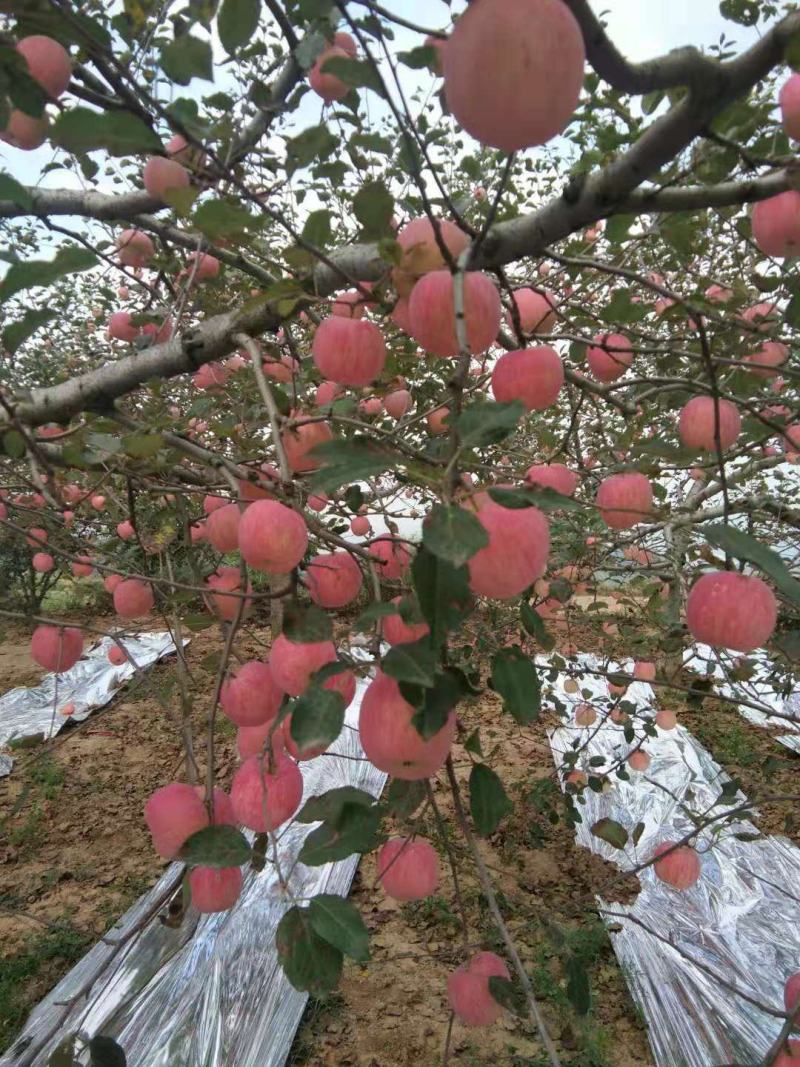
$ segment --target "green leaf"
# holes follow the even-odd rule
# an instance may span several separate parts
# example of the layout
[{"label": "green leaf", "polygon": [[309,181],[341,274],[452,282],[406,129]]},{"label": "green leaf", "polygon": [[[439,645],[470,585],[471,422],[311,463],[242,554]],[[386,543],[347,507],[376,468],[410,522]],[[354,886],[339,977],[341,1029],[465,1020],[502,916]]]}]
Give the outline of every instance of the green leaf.
[{"label": "green leaf", "polygon": [[613,294],[611,301],[600,311],[600,316],[605,322],[613,324],[622,323],[631,323],[641,321],[649,312],[649,307],[644,304],[634,302],[628,289],[616,289]]},{"label": "green leaf", "polygon": [[324,123],[316,126],[308,128],[286,142],[287,162],[287,174],[291,177],[296,171],[305,167],[315,160],[326,160],[335,152],[339,140],[333,135]]},{"label": "green leaf", "polygon": [[125,453],[134,458],[149,458],[157,454],[164,445],[164,439],[161,434],[153,433],[140,433],[125,436],[122,443]]},{"label": "green leaf", "polygon": [[480,737],[480,729],[476,728],[468,737],[464,742],[464,750],[483,759],[484,755]]},{"label": "green leaf", "polygon": [[541,703],[541,688],[535,665],[532,661],[518,646],[504,648],[496,653],[492,660],[491,687],[502,697],[504,709],[510,713],[518,724],[526,725],[538,719]]},{"label": "green leaf", "polygon": [[795,579],[779,555],[758,540],[732,526],[718,524],[702,528],[706,539],[713,545],[737,558],[752,563],[772,578],[776,586],[784,595],[795,603],[800,604],[800,581]]},{"label": "green leaf", "polygon": [[427,69],[436,72],[440,64],[439,52],[434,46],[426,45],[416,47],[409,51],[401,51],[396,54],[396,60],[402,63],[412,69]]},{"label": "green leaf", "polygon": [[124,1051],[114,1039],[103,1035],[97,1035],[89,1041],[89,1050],[90,1056],[89,1067],[126,1067],[127,1062]]},{"label": "green leaf", "polygon": [[464,564],[481,549],[488,545],[488,533],[475,515],[466,508],[436,504],[423,522],[423,544],[436,556],[458,567]]},{"label": "green leaf", "polygon": [[190,34],[184,34],[161,49],[160,66],[169,79],[181,85],[188,85],[194,77],[213,82],[213,59],[210,43]]},{"label": "green leaf", "polygon": [[333,56],[325,60],[321,69],[322,73],[332,74],[348,85],[354,88],[367,88],[371,89],[381,96],[385,96],[385,90],[380,75],[373,64],[367,60],[360,60],[342,56]]},{"label": "green leaf", "polygon": [[539,613],[524,600],[520,606],[520,616],[522,624],[527,633],[535,639],[545,651],[551,650],[555,644],[555,640],[547,630]]},{"label": "green leaf", "polygon": [[524,995],[515,983],[504,977],[492,974],[489,978],[489,991],[491,995],[500,1005],[513,1014],[523,1018],[527,1015],[527,1006]]},{"label": "green leaf", "polygon": [[75,1043],[77,1035],[73,1033],[68,1035],[61,1040],[50,1055],[47,1062],[47,1067],[74,1067],[76,1052]]},{"label": "green leaf", "polygon": [[628,832],[620,823],[608,818],[603,818],[592,825],[591,830],[592,834],[617,849],[624,849],[628,841]]},{"label": "green leaf", "polygon": [[564,966],[567,979],[566,992],[572,1006],[579,1015],[587,1015],[591,1005],[591,994],[588,974],[584,964],[581,959],[571,954],[566,958]]},{"label": "green leaf", "polygon": [[27,188],[17,181],[7,173],[0,173],[0,200],[8,201],[22,208],[29,209],[33,204],[33,198]]},{"label": "green leaf", "polygon": [[284,604],[284,613],[283,632],[286,637],[293,642],[308,643],[327,641],[331,639],[333,632],[331,616],[315,605],[304,605],[294,599]]},{"label": "green leaf", "polygon": [[311,900],[309,907],[309,916],[312,928],[316,934],[348,956],[360,962],[370,959],[369,942],[369,934],[361,915],[353,904],[344,897],[331,894],[319,894]]},{"label": "green leaf", "polygon": [[307,992],[317,997],[324,997],[336,987],[340,979],[343,961],[342,952],[317,934],[312,927],[309,908],[293,906],[281,919],[276,932],[276,947],[279,960],[287,978],[294,988],[301,992]]},{"label": "green leaf", "polygon": [[500,403],[484,400],[474,402],[465,408],[457,420],[456,424],[462,445],[469,447],[481,447],[486,445],[499,443],[511,433],[526,412],[524,405],[518,401],[510,403]]},{"label": "green leaf", "polygon": [[57,315],[56,311],[48,308],[32,309],[26,312],[22,319],[7,326],[2,334],[4,347],[12,354],[40,328]]},{"label": "green leaf", "polygon": [[391,228],[391,222],[395,208],[394,199],[382,181],[371,181],[362,186],[353,198],[353,211],[364,230],[364,237],[371,240],[376,239],[390,232]]},{"label": "green leaf", "polygon": [[299,861],[309,866],[318,866],[346,858],[354,853],[362,853],[369,852],[377,846],[380,815],[378,807],[367,807],[359,803],[344,803],[336,819],[325,822],[310,833],[306,838],[299,854]]},{"label": "green leaf", "polygon": [[192,218],[194,223],[205,235],[214,240],[220,237],[237,237],[246,232],[256,221],[252,215],[244,208],[240,204],[230,201],[216,199],[203,202],[194,212]]},{"label": "green leaf", "polygon": [[436,672],[433,686],[424,689],[422,703],[412,718],[412,724],[423,739],[428,740],[441,730],[447,721],[449,714],[464,694],[465,689],[462,683],[462,676],[454,671]]},{"label": "green leaf", "polygon": [[321,462],[322,466],[311,477],[311,489],[331,492],[346,484],[372,477],[394,467],[400,461],[400,456],[374,444],[366,438],[355,437],[349,440],[332,440],[316,446],[310,455]]},{"label": "green leaf", "polygon": [[341,694],[332,690],[312,686],[296,701],[291,714],[291,736],[301,753],[312,748],[326,748],[339,737],[344,723],[345,705]]},{"label": "green leaf", "polygon": [[383,659],[382,668],[385,673],[398,681],[425,686],[433,686],[435,677],[436,656],[427,636],[415,642],[404,643],[394,646]]},{"label": "green leaf", "polygon": [[473,597],[468,584],[468,573],[466,565],[458,568],[434,555],[424,546],[417,553],[412,564],[412,576],[420,609],[430,628],[430,640],[436,648],[445,640],[448,632],[455,629],[461,624],[468,613],[473,601]]},{"label": "green leaf", "polygon": [[566,510],[579,510],[584,507],[581,503],[556,491],[549,486],[539,488],[518,488],[514,489],[492,488],[488,490],[490,498],[496,503],[503,507],[514,510],[529,507],[536,507],[543,511]]},{"label": "green leaf", "polygon": [[365,791],[351,786],[346,786],[332,789],[318,796],[311,797],[295,817],[295,821],[305,824],[321,821],[329,821],[334,822],[340,817],[346,805],[359,805],[363,807],[371,808],[375,802],[373,796]]},{"label": "green leaf", "polygon": [[217,27],[220,40],[226,52],[230,55],[234,54],[240,47],[251,41],[258,27],[260,12],[260,0],[223,0],[217,19]]},{"label": "green leaf", "polygon": [[251,848],[243,833],[234,826],[223,824],[219,824],[206,827],[192,834],[183,845],[179,853],[179,860],[193,866],[203,866],[219,868],[241,866],[250,860]]},{"label": "green leaf", "polygon": [[88,270],[97,264],[97,258],[91,251],[73,246],[67,246],[59,249],[53,260],[31,260],[13,264],[0,284],[0,303],[19,292],[32,288],[49,286],[65,275]]},{"label": "green leaf", "polygon": [[473,765],[469,781],[471,815],[477,831],[482,836],[487,836],[495,830],[503,818],[513,810],[513,804],[509,799],[497,774],[483,763]]},{"label": "green leaf", "polygon": [[386,796],[386,802],[389,812],[399,819],[407,818],[417,810],[425,798],[426,794],[425,782],[418,780],[412,780],[408,781],[396,778],[392,778]]},{"label": "green leaf", "polygon": [[64,150],[76,154],[80,154],[101,149],[114,156],[118,156],[157,151],[161,149],[161,141],[155,133],[141,118],[127,111],[98,112],[84,107],[75,107],[61,112],[51,127],[49,139]]},{"label": "green leaf", "polygon": [[353,629],[362,632],[374,626],[376,622],[383,618],[393,615],[398,614],[398,606],[392,603],[380,602],[374,602],[367,607],[358,617],[353,624]]},{"label": "green leaf", "polygon": [[331,237],[331,212],[324,209],[311,212],[308,216],[302,232],[303,239],[310,244],[321,249],[327,245]]}]

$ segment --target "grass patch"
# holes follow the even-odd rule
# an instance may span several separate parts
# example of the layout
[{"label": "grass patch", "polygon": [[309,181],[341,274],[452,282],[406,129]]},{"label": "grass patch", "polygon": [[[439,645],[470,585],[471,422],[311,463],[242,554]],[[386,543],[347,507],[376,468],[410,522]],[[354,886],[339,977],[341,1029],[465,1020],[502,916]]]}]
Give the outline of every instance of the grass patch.
[{"label": "grass patch", "polygon": [[5,1051],[12,1043],[28,1013],[43,991],[38,980],[46,978],[49,987],[55,969],[59,974],[68,966],[74,963],[81,957],[91,941],[89,936],[76,930],[67,922],[54,925],[48,930],[31,938],[22,950],[0,961],[0,1052]]}]

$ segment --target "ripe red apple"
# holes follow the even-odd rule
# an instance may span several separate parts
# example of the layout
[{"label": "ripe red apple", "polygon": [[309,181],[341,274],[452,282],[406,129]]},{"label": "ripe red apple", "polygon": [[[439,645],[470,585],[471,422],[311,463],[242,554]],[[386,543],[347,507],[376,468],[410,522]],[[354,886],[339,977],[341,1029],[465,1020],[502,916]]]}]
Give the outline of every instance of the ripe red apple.
[{"label": "ripe red apple", "polygon": [[381,579],[396,581],[402,578],[409,569],[411,561],[411,555],[405,543],[390,536],[382,536],[373,541],[369,548],[369,554],[378,564],[377,570]]},{"label": "ripe red apple", "polygon": [[[283,432],[281,439],[287,458],[289,466],[294,473],[306,473],[317,469],[321,463],[310,454],[314,448],[333,439],[333,433],[328,423],[324,421],[308,421],[300,419],[297,425]],[[335,320],[343,323],[348,320]]]},{"label": "ripe red apple", "polygon": [[715,284],[711,284],[705,291],[705,296],[710,302],[720,304],[726,303],[733,298],[734,294],[732,289]]},{"label": "ripe red apple", "polygon": [[41,552],[36,552],[32,558],[32,563],[33,569],[40,573],[47,573],[53,570],[55,565],[53,557],[49,553]]},{"label": "ripe red apple", "polygon": [[224,553],[236,550],[238,546],[238,533],[242,515],[238,504],[231,503],[215,510],[208,517],[205,526],[205,535],[207,540],[220,552]]},{"label": "ripe red apple", "polygon": [[18,109],[12,109],[0,136],[1,140],[23,151],[32,151],[40,147],[45,141],[47,137],[49,122],[47,115],[37,118],[28,115]]},{"label": "ripe red apple", "polygon": [[292,696],[299,696],[307,687],[313,674],[327,664],[336,660],[336,650],[332,641],[308,642],[294,642],[281,633],[274,641],[270,652],[269,663],[275,683],[285,692]]},{"label": "ripe red apple", "polygon": [[553,464],[536,464],[530,467],[525,475],[525,481],[533,485],[551,488],[565,496],[573,496],[579,483],[579,477],[577,473],[570,470],[562,464]]},{"label": "ripe red apple", "polygon": [[135,531],[132,523],[128,520],[124,520],[117,525],[116,530],[118,536],[124,541],[131,540],[135,535]]},{"label": "ripe red apple", "polygon": [[119,583],[114,590],[113,597],[115,611],[123,618],[139,618],[149,613],[154,605],[154,598],[152,589],[150,585],[138,579],[126,579]]},{"label": "ripe red apple", "polygon": [[481,0],[458,18],[443,54],[444,93],[449,109],[458,123],[480,143],[509,152],[545,144],[564,130],[575,112],[583,84],[585,49],[580,27],[568,7],[559,0]]},{"label": "ripe red apple", "polygon": [[83,635],[81,630],[75,627],[61,627],[42,624],[36,628],[31,639],[30,650],[31,656],[35,662],[46,670],[55,673],[67,672],[81,657],[83,650]]},{"label": "ripe red apple", "polygon": [[790,138],[796,141],[800,140],[800,75],[793,73],[781,88],[779,95],[779,104],[781,109],[782,123],[785,131]]},{"label": "ripe red apple", "polygon": [[494,999],[490,991],[489,978],[496,977],[510,979],[510,973],[504,961],[493,952],[481,952],[448,976],[447,986],[448,998],[453,1011],[466,1027],[478,1027],[491,1025],[502,1016],[504,1009],[500,1003]]},{"label": "ripe red apple", "polygon": [[737,408],[730,400],[718,399],[716,405],[713,396],[695,396],[687,402],[681,410],[679,421],[679,435],[684,446],[691,449],[716,450],[716,425],[718,416],[720,444],[723,451],[735,444],[741,430],[741,418]]},{"label": "ripe red apple", "polygon": [[329,103],[343,99],[351,91],[351,86],[332,72],[324,72],[323,67],[327,61],[336,58],[346,59],[352,58],[346,50],[333,44],[322,50],[309,73],[308,78],[311,89],[327,103]]},{"label": "ripe red apple", "polygon": [[360,515],[353,518],[350,523],[350,528],[353,534],[357,536],[367,536],[371,530],[371,526],[369,520],[366,516],[360,516]]},{"label": "ripe red apple", "polygon": [[751,219],[754,240],[764,255],[779,258],[795,256],[800,252],[800,192],[792,189],[761,201],[753,206]]},{"label": "ripe red apple", "polygon": [[238,533],[238,544],[243,560],[255,569],[275,574],[287,574],[302,560],[308,545],[308,533],[305,521],[299,513],[274,500],[258,500],[249,505],[239,522]]},{"label": "ripe red apple", "polygon": [[383,845],[378,855],[377,865],[379,879],[385,892],[393,899],[405,902],[419,900],[432,895],[436,891],[439,881],[439,862],[437,852],[428,841],[422,839],[392,838]]},{"label": "ripe red apple", "polygon": [[723,647],[742,652],[748,652],[765,644],[773,633],[777,619],[777,602],[769,586],[759,578],[730,571],[714,571],[701,576],[693,586],[687,599],[685,615],[687,627],[695,640],[717,647]]},{"label": "ripe red apple", "polygon": [[499,402],[521,401],[528,411],[542,410],[556,403],[564,382],[564,367],[558,354],[549,345],[507,352],[498,359],[492,372],[491,385],[494,397]]},{"label": "ripe red apple", "polygon": [[576,725],[582,727],[589,727],[593,725],[597,718],[597,711],[591,704],[585,703],[581,703],[575,708],[574,720]]},{"label": "ripe red apple", "polygon": [[800,1039],[790,1038],[772,1062],[772,1067],[800,1067]]},{"label": "ripe red apple", "polygon": [[156,851],[165,858],[172,859],[176,857],[186,840],[195,833],[209,825],[209,815],[200,792],[191,785],[173,782],[152,792],[146,803],[144,814]]},{"label": "ripe red apple", "polygon": [[[382,632],[385,639],[392,646],[416,641],[427,635],[430,631],[428,624],[424,621],[416,623],[406,623],[399,613],[386,616],[382,621]],[[403,602],[403,598],[399,596],[392,599],[391,603],[399,605]]]},{"label": "ripe red apple", "polygon": [[373,323],[360,319],[332,316],[322,321],[315,332],[312,348],[314,363],[325,378],[340,384],[357,387],[369,385],[381,375],[386,359],[386,347],[380,329]]},{"label": "ripe red apple", "polygon": [[654,680],[656,676],[656,668],[654,663],[650,661],[636,661],[634,665],[633,675],[635,679],[648,682]]},{"label": "ripe red apple", "polygon": [[[686,890],[697,882],[701,873],[701,866],[700,859],[696,851],[687,844],[674,849],[674,843],[668,841],[660,844],[653,850],[653,857],[664,856],[655,862],[654,867],[655,874],[659,879],[677,890]],[[670,855],[662,855],[668,851]]]},{"label": "ripe red apple", "polygon": [[402,251],[401,264],[393,271],[393,279],[400,298],[391,317],[404,332],[410,332],[410,324],[407,319],[408,306],[402,299],[409,296],[418,279],[429,272],[441,270],[448,266],[436,237],[437,229],[441,243],[448,251],[454,264],[470,242],[469,236],[451,221],[436,218],[435,225],[427,216],[410,220],[397,234],[397,241]]},{"label": "ripe red apple", "polygon": [[[460,348],[456,334],[453,275],[447,270],[437,270],[424,275],[415,286],[409,299],[409,317],[412,337],[429,352],[436,356],[446,358],[458,356]],[[473,356],[486,352],[495,340],[500,327],[501,305],[498,291],[488,275],[478,272],[469,272],[464,275],[464,302],[467,343]]]},{"label": "ripe red apple", "polygon": [[646,771],[650,765],[651,759],[650,755],[641,749],[637,749],[630,754],[627,759],[627,764],[633,771],[640,772]]},{"label": "ripe red apple", "polygon": [[51,98],[58,99],[68,87],[72,72],[71,60],[68,51],[57,41],[45,35],[31,35],[20,40],[16,47],[17,51],[25,58],[30,76],[37,81]]},{"label": "ripe red apple", "polygon": [[661,729],[668,731],[674,729],[677,724],[677,716],[672,710],[662,709],[657,712],[655,719],[656,725]]},{"label": "ripe red apple", "polygon": [[261,661],[256,660],[243,663],[233,676],[228,678],[223,684],[220,693],[220,705],[226,716],[238,726],[247,727],[261,726],[275,718],[280,708],[284,693],[275,680],[270,665]]},{"label": "ripe red apple", "polygon": [[478,551],[468,562],[471,590],[478,595],[501,599],[518,595],[544,573],[550,548],[549,525],[543,513],[538,508],[507,509],[491,500],[488,493],[475,494],[464,506],[473,511],[488,534],[489,544]]},{"label": "ripe red apple", "polygon": [[168,203],[169,194],[189,187],[190,179],[188,171],[178,162],[174,159],[161,156],[150,156],[143,169],[142,178],[145,190],[152,197],[164,203]]},{"label": "ripe red apple", "polygon": [[764,379],[777,378],[777,370],[771,369],[783,366],[789,358],[789,350],[787,346],[779,342],[773,341],[764,341],[759,350],[752,354],[744,357],[744,362],[751,365],[748,368],[754,376]]},{"label": "ripe red apple", "polygon": [[630,342],[624,335],[617,333],[597,334],[594,339],[595,344],[587,349],[587,360],[591,374],[598,381],[606,383],[616,380],[633,364],[633,350]]},{"label": "ripe red apple", "polygon": [[784,1005],[787,1013],[794,1011],[800,1003],[800,973],[795,973],[786,980],[784,988]]},{"label": "ripe red apple", "polygon": [[[210,591],[204,596],[210,609],[223,619],[230,621],[234,619],[239,611],[239,606],[242,601],[241,573],[238,567],[220,566],[217,571],[206,579],[206,585]],[[244,604],[241,617],[245,617],[252,602],[248,597],[244,597]],[[253,590],[248,583],[247,595]]]},{"label": "ripe red apple", "polygon": [[398,421],[409,409],[411,405],[411,393],[406,389],[400,389],[387,394],[384,398],[383,405],[387,414]]},{"label": "ripe red apple", "polygon": [[361,704],[359,723],[360,738],[366,757],[379,769],[402,780],[416,780],[429,777],[439,770],[448,756],[456,728],[455,710],[451,710],[444,726],[428,740],[424,740],[411,722],[417,710],[402,697],[397,681],[379,671],[367,689]]},{"label": "ripe red apple", "polygon": [[155,248],[149,236],[141,231],[133,229],[126,229],[117,237],[118,258],[122,265],[134,268],[144,268],[155,255]]},{"label": "ripe red apple", "polygon": [[342,393],[341,387],[336,382],[330,381],[324,381],[317,387],[315,395],[315,404],[319,407],[327,407],[333,404],[334,400]]},{"label": "ripe red apple", "polygon": [[[215,257],[207,253],[194,251],[187,256],[187,262],[186,275],[193,276],[196,281],[210,280],[219,276],[221,269],[221,262]],[[226,366],[231,370],[240,369],[241,364],[233,364],[234,357],[226,362]]]},{"label": "ripe red apple", "polygon": [[[512,292],[511,298],[517,309],[521,330],[526,334],[551,334],[557,321],[556,308],[556,300],[552,293],[545,291],[541,292],[529,287],[523,287]],[[506,311],[506,321],[510,329],[514,330],[514,317],[511,311]]]},{"label": "ripe red apple", "polygon": [[141,333],[140,327],[136,326],[132,323],[132,316],[130,312],[122,311],[113,312],[109,319],[106,334],[109,339],[117,339],[129,343],[133,342]]},{"label": "ripe red apple", "polygon": [[598,489],[596,500],[602,520],[610,527],[616,529],[624,529],[634,526],[648,518],[652,511],[653,496],[649,480],[642,474],[635,472],[612,475],[602,481]]},{"label": "ripe red apple", "polygon": [[120,666],[127,662],[128,658],[123,648],[116,644],[115,644],[109,649],[107,657],[110,663],[115,666]]},{"label": "ripe red apple", "polygon": [[303,778],[296,762],[283,753],[274,755],[271,770],[269,758],[249,757],[237,770],[231,784],[230,797],[237,820],[253,831],[261,833],[276,829],[290,819],[299,806],[303,792]]},{"label": "ripe red apple", "polygon": [[358,564],[350,553],[345,550],[332,553],[319,554],[310,561],[307,571],[306,582],[312,600],[323,608],[330,609],[340,608],[352,602],[359,594],[362,584],[362,573]]},{"label": "ripe red apple", "polygon": [[214,913],[229,910],[236,902],[241,892],[243,884],[243,875],[240,867],[221,868],[197,867],[190,871],[188,879],[191,901],[193,908],[202,914]]},{"label": "ripe red apple", "polygon": [[448,422],[450,411],[448,407],[443,406],[429,413],[426,417],[426,421],[431,434],[436,435],[440,435],[448,433],[450,428]]}]

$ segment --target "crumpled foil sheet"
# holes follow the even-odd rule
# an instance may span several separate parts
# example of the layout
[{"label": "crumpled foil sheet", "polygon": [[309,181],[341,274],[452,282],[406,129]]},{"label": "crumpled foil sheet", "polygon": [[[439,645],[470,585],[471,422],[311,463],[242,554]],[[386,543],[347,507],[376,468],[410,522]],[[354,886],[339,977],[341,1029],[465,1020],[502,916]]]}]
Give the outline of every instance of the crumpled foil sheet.
[{"label": "crumpled foil sheet", "polygon": [[[785,694],[776,692],[770,678],[770,659],[764,651],[751,652],[746,658],[753,668],[753,676],[745,680],[730,680],[730,674],[739,655],[723,649],[717,649],[701,644],[697,644],[684,652],[684,665],[699,674],[713,678],[716,691],[722,695],[739,701],[745,700],[749,703],[736,706],[740,715],[754,725],[783,730],[783,734],[775,736],[775,740],[796,752],[800,752],[800,690]],[[748,706],[757,703],[764,711]]]},{"label": "crumpled foil sheet", "polygon": [[[106,636],[94,644],[70,670],[57,675],[50,673],[44,675],[39,686],[15,688],[0,697],[0,746],[8,745],[9,741],[40,735],[46,739],[52,738],[70,721],[82,721],[97,709],[106,705],[114,698],[121,685],[135,675],[137,671],[177,651],[169,631],[143,633],[119,638],[133,660],[116,667],[108,661],[108,652],[117,643]],[[13,756],[0,753],[0,776],[9,774],[13,765]],[[60,715],[58,709],[74,703],[74,713],[69,717]]]},{"label": "crumpled foil sheet", "polygon": [[[650,1044],[658,1067],[710,1067],[715,1064],[759,1064],[780,1030],[782,1022],[746,1000],[745,996],[781,1012],[785,979],[800,968],[800,850],[783,837],[759,835],[756,827],[744,818],[730,826],[705,829],[700,840],[702,875],[696,886],[679,893],[658,880],[651,867],[637,874],[642,888],[633,905],[607,903],[598,895],[598,910],[609,927],[612,943],[634,999],[647,1022]],[[677,841],[694,827],[686,811],[715,814],[744,802],[744,795],[719,796],[728,776],[689,732],[680,726],[645,741],[652,762],[645,773],[630,772],[630,782],[619,780],[606,794],[584,791],[583,822],[576,828],[577,842],[627,871],[649,858],[655,846],[665,840]],[[551,732],[550,739],[557,767],[572,744],[588,741],[581,765],[598,756],[611,763],[632,748],[624,739],[623,728],[606,720],[585,730],[569,724]],[[584,693],[567,694],[562,686],[569,675],[560,671],[551,686],[554,695],[569,707],[564,722],[572,724],[574,706],[586,699],[600,708],[609,706],[605,680],[579,673],[581,668],[597,669],[604,665],[592,655],[579,655],[576,676]],[[591,826],[603,817],[618,821],[631,833],[639,822],[644,825],[637,845],[618,850],[591,834]],[[638,682],[631,684],[625,698],[640,712],[657,711],[651,686]],[[756,840],[737,840],[738,834],[757,835]]]},{"label": "crumpled foil sheet", "polygon": [[[115,1038],[124,1050],[130,1067],[280,1067],[285,1063],[308,998],[292,988],[280,969],[274,943],[277,924],[292,902],[279,885],[273,863],[259,873],[247,867],[242,895],[230,912],[200,916],[190,907],[175,928],[164,924],[158,914],[181,881],[182,865],[172,863],[155,886],[97,943],[32,1012],[21,1035],[0,1061],[1,1067],[44,1067],[57,1042],[75,1031],[89,1037],[101,1033]],[[387,777],[364,759],[357,732],[359,709],[369,679],[359,681],[355,698],[347,711],[345,729],[329,753],[301,764],[306,798],[348,784],[379,797]],[[360,858],[355,854],[345,860],[320,867],[295,866],[288,885],[297,898],[324,892],[347,895]],[[292,823],[277,837],[282,871],[290,870],[307,834],[317,826]],[[115,958],[107,940],[128,939]]]}]

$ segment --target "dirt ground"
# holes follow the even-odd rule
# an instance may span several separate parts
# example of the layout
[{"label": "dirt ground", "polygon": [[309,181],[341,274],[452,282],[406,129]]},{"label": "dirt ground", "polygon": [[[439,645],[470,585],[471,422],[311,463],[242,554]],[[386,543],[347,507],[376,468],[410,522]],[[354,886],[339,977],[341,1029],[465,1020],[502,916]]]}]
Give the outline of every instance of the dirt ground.
[{"label": "dirt ground", "polygon": [[[153,853],[141,813],[146,798],[153,789],[182,772],[181,750],[168,712],[176,707],[172,665],[167,660],[127,687],[111,705],[46,744],[18,753],[14,773],[0,782],[0,1049],[9,1044],[31,1006],[157,877],[165,864]],[[612,876],[607,864],[575,845],[556,780],[543,722],[521,730],[490,693],[474,699],[462,712],[462,742],[478,727],[483,750],[502,779],[516,810],[480,848],[495,880],[503,913],[518,945],[565,1067],[643,1067],[652,1063],[646,1033],[594,908],[594,892]],[[373,955],[369,965],[347,965],[339,991],[325,1002],[311,1001],[288,1061],[295,1067],[393,1067],[440,1063],[447,1038],[446,974],[463,960],[448,862],[437,896],[416,904],[396,905],[375,885],[375,859],[367,856],[357,872],[352,894],[371,931]],[[748,725],[729,707],[708,699],[698,710],[671,701],[682,720],[748,792],[791,792],[798,759],[773,741],[768,732]],[[449,1061],[464,1066],[545,1067],[541,1046],[529,1024],[509,1014],[489,1030],[452,1029]],[[472,948],[502,949],[470,862],[452,839]],[[0,691],[37,681],[38,672],[27,658],[27,634],[8,627],[0,635]],[[199,726],[212,692],[216,630],[193,634],[188,654]],[[577,1016],[566,993],[565,957],[578,959],[591,984],[591,1009]],[[600,621],[584,618],[567,633],[555,628],[560,646],[598,647]],[[234,732],[222,721],[217,746],[217,763],[224,781],[235,767]],[[785,805],[765,805],[760,826],[798,838]],[[614,900],[632,899],[637,881],[619,874],[614,881]],[[238,651],[246,658],[264,653],[263,634],[242,640]],[[436,839],[432,812],[424,809],[417,828],[426,838]],[[450,813],[449,791],[439,782],[434,795],[445,817]],[[457,775],[465,779],[470,762],[458,747]],[[198,742],[198,764],[205,762],[202,742]]]}]

